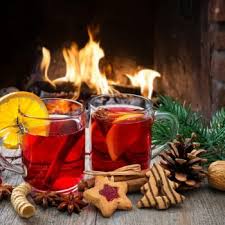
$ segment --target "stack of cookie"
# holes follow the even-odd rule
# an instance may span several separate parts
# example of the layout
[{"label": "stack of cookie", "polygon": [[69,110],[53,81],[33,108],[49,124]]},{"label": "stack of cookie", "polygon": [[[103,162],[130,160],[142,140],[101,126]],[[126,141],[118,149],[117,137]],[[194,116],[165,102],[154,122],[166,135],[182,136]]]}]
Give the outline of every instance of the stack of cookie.
[{"label": "stack of cookie", "polygon": [[[147,208],[166,209],[173,205],[179,204],[185,199],[184,196],[176,192],[178,185],[176,182],[173,182],[168,178],[169,172],[161,167],[159,164],[154,164],[152,168],[146,172],[146,176],[149,180],[139,189],[144,196],[138,201],[137,206],[139,208]],[[94,182],[94,186],[84,191],[83,195],[86,200],[87,201],[97,207],[101,212],[104,217],[110,217],[117,209],[124,210],[132,210],[132,203],[126,195],[128,191],[128,186],[126,181],[119,182],[115,182],[106,176],[96,176]]]}]

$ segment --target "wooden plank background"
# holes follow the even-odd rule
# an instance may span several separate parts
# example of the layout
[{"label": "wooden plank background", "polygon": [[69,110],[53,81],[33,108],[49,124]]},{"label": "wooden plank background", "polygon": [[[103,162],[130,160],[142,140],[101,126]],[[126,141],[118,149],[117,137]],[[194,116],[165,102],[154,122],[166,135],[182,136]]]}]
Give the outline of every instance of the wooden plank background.
[{"label": "wooden plank background", "polygon": [[181,102],[185,102],[187,104],[191,104],[194,110],[202,112],[206,118],[210,118],[212,111],[212,93],[210,71],[210,52],[208,44],[208,23],[207,19],[208,15],[208,0],[192,1],[182,1],[178,0],[168,1],[154,1],[155,7],[157,9],[154,20],[155,21],[154,40],[154,68],[163,76],[159,79],[157,91],[173,97]]}]

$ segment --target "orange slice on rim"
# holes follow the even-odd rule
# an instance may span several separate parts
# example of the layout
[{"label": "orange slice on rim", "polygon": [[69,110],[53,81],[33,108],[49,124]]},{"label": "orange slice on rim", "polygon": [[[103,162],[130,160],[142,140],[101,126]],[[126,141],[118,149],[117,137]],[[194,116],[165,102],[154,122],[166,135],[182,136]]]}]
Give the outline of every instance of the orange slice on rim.
[{"label": "orange slice on rim", "polygon": [[[22,92],[14,92],[4,96],[0,100],[0,136],[3,141],[3,145],[8,148],[14,149],[18,148],[19,142],[20,144],[21,124],[26,130],[37,129],[38,133],[40,135],[46,136],[48,132],[48,121],[41,119],[35,119],[35,117],[40,118],[49,118],[48,111],[44,103],[39,97],[34,94],[29,92],[25,92],[21,91]],[[22,117],[20,112],[24,113],[25,115],[29,115],[29,117]],[[38,131],[38,127],[41,128]]]}]

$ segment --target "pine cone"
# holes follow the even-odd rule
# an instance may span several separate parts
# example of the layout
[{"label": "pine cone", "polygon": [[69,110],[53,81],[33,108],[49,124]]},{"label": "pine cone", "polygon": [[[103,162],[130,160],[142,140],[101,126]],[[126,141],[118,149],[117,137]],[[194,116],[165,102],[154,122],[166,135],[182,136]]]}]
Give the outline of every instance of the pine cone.
[{"label": "pine cone", "polygon": [[191,137],[186,139],[182,138],[179,134],[174,141],[169,143],[170,149],[160,154],[162,159],[160,163],[162,167],[170,172],[169,179],[176,182],[180,185],[178,190],[187,190],[196,188],[200,187],[202,180],[206,177],[206,173],[203,168],[201,164],[207,161],[207,159],[200,158],[199,155],[207,151],[203,149],[199,149],[200,145],[199,143],[195,142],[196,138],[196,134],[194,132]]}]

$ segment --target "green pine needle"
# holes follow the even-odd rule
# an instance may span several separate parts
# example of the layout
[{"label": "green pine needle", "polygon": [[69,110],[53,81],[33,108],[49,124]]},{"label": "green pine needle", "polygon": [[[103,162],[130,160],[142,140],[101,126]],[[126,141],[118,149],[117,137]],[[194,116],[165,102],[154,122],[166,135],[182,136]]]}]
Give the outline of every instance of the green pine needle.
[{"label": "green pine needle", "polygon": [[[160,96],[159,99],[160,105],[157,107],[157,111],[162,112],[168,112],[175,116],[179,123],[179,128],[178,133],[182,135],[185,138],[189,138],[193,132],[197,134],[198,140],[203,148],[207,149],[207,153],[204,155],[208,160],[209,163],[213,161],[220,160],[225,160],[225,110],[223,107],[221,110],[214,114],[208,127],[201,114],[197,112],[193,112],[190,105],[188,106],[183,105],[170,97],[166,96]],[[170,121],[162,120],[156,120],[153,126],[153,144],[160,145],[172,140],[176,137],[173,127]]]},{"label": "green pine needle", "polygon": [[209,162],[215,161],[218,160],[225,160],[225,108],[222,108],[222,109],[218,111],[213,115],[209,125],[207,129],[206,137],[207,141],[205,144],[205,147],[208,151],[206,155],[206,158],[207,156]]},{"label": "green pine needle", "polygon": [[[198,113],[192,111],[190,106],[181,105],[179,102],[167,96],[160,96],[159,99],[160,104],[157,110],[157,111],[162,112],[168,112],[175,116],[177,119],[179,123],[179,128],[178,133],[183,135],[186,138],[190,137],[193,132],[195,132],[198,136],[198,140],[200,143],[205,142],[205,135],[204,122],[202,116]],[[153,126],[153,143],[156,144],[160,144],[165,143],[166,137],[167,139],[168,140],[173,140],[176,136],[176,134],[170,129],[172,129],[170,121],[162,120],[158,121],[156,121]],[[158,130],[160,126],[161,128],[162,129]]]}]

